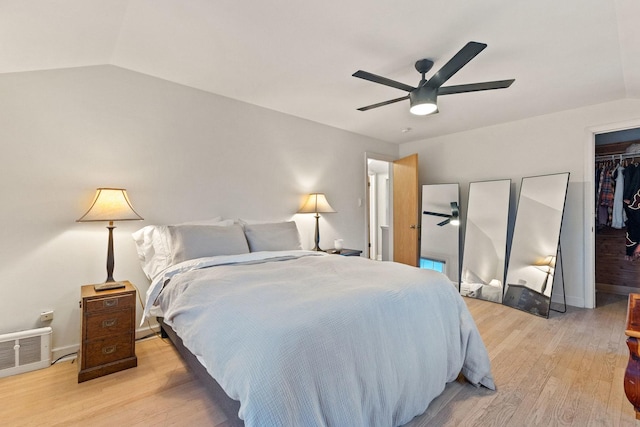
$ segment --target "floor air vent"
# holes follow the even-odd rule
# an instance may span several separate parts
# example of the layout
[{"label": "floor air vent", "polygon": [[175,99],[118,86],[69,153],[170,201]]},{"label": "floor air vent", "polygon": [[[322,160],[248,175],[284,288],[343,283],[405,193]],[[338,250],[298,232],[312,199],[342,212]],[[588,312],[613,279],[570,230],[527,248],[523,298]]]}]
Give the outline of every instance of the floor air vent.
[{"label": "floor air vent", "polygon": [[52,329],[48,327],[0,335],[0,378],[47,367],[51,365],[51,339]]}]

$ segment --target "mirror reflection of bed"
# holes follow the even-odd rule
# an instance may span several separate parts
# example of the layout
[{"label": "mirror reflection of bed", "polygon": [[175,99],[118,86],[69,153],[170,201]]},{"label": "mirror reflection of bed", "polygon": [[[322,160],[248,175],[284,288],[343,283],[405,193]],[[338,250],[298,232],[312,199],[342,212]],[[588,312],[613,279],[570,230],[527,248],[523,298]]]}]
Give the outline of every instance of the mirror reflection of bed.
[{"label": "mirror reflection of bed", "polygon": [[[420,268],[432,269],[444,273],[458,289],[459,283],[459,226],[451,222],[443,224],[452,213],[452,202],[459,206],[459,184],[441,184],[423,185],[422,190]],[[423,212],[429,212],[434,214],[427,214]]]},{"label": "mirror reflection of bed", "polygon": [[520,192],[506,282],[504,304],[544,317],[548,318],[555,274],[556,258],[559,248],[561,226],[569,177],[569,173],[549,175],[523,178]]},{"label": "mirror reflection of bed", "polygon": [[464,251],[462,265],[460,291],[461,295],[501,303],[502,299],[504,278],[511,180],[497,180],[495,181],[473,182],[469,184],[469,196],[465,227]]}]

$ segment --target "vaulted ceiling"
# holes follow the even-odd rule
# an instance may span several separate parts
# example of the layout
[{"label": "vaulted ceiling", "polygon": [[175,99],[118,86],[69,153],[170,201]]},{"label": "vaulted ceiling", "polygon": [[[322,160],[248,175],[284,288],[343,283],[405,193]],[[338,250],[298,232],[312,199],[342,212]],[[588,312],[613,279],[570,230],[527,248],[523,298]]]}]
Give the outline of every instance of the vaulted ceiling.
[{"label": "vaulted ceiling", "polygon": [[[392,0],[307,1],[281,0],[259,1],[213,0],[0,0],[0,73],[7,73],[109,64],[389,142],[401,143],[624,98],[640,98],[640,2],[633,0],[538,0],[534,1]],[[352,73],[361,69],[415,86],[421,77],[413,68],[417,59],[428,58],[436,62],[428,77],[445,64],[458,50],[471,40],[489,44],[487,48],[448,81],[447,85],[516,78],[515,83],[508,89],[443,96],[438,99],[440,114],[422,117],[410,115],[408,100],[365,112],[356,108],[405,95],[402,91],[351,77]]]}]

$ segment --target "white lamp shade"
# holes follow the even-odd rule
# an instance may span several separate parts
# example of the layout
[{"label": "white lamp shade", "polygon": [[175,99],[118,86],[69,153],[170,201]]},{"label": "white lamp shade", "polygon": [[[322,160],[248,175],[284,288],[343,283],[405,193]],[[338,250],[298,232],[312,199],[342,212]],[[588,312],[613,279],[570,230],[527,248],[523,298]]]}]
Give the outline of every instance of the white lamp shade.
[{"label": "white lamp shade", "polygon": [[114,188],[98,188],[93,202],[88,210],[77,222],[104,221],[115,221],[140,220],[144,219],[133,209],[126,192],[126,189]]},{"label": "white lamp shade", "polygon": [[[548,255],[536,261],[533,265],[537,267],[547,267],[552,269],[555,268],[556,260],[556,256],[552,255]],[[545,269],[541,268],[541,270],[546,271]]]},{"label": "white lamp shade", "polygon": [[298,211],[297,213],[332,213],[336,212],[330,205],[327,200],[323,193],[311,193],[302,207]]}]

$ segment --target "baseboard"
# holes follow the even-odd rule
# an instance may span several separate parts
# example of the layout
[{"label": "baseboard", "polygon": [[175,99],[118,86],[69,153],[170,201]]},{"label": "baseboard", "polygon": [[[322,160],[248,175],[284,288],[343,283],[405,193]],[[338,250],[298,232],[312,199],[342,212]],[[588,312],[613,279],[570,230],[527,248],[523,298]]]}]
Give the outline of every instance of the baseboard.
[{"label": "baseboard", "polygon": [[[584,298],[574,297],[570,296],[566,296],[566,304],[570,306],[575,307],[583,308],[585,307],[585,303]],[[564,301],[561,295],[557,296],[553,295],[551,301],[551,303],[556,304],[560,304],[561,306],[564,302]]]},{"label": "baseboard", "polygon": [[596,283],[596,291],[621,295],[628,295],[632,293],[640,293],[640,288],[631,287],[616,285],[604,284],[600,283]]},{"label": "baseboard", "polygon": [[575,307],[585,308],[585,302],[584,298],[575,297],[567,296],[566,300],[568,305]]},{"label": "baseboard", "polygon": [[137,340],[148,337],[148,336],[155,335],[160,333],[160,327],[155,320],[150,324],[148,323],[144,326],[136,329],[135,339]]},{"label": "baseboard", "polygon": [[57,360],[61,358],[70,359],[75,359],[79,350],[79,344],[74,344],[69,346],[59,347],[52,349],[52,362]]}]

